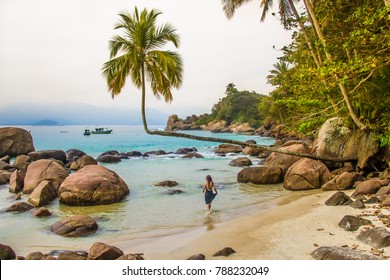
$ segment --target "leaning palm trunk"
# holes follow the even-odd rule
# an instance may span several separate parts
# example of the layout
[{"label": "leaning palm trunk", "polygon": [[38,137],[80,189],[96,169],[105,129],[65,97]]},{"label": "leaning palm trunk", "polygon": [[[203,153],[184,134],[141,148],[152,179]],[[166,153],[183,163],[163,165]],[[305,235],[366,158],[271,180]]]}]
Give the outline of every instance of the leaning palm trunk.
[{"label": "leaning palm trunk", "polygon": [[356,161],[358,158],[347,157],[343,158],[324,156],[322,156],[311,154],[294,152],[267,146],[254,144],[249,143],[240,141],[221,138],[200,136],[183,133],[177,132],[173,132],[153,130],[149,130],[147,123],[145,109],[145,95],[143,91],[142,96],[142,119],[145,132],[151,135],[155,135],[173,137],[185,138],[195,140],[223,143],[224,143],[242,146],[246,146],[259,148],[265,151],[278,153],[295,156],[303,157],[318,160],[336,162],[345,162]]}]

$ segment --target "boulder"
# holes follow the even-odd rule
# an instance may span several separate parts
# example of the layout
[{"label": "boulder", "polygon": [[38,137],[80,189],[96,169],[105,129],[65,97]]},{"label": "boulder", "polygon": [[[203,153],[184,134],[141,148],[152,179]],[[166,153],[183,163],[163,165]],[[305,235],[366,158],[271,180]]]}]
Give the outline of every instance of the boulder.
[{"label": "boulder", "polygon": [[92,234],[96,232],[98,228],[97,224],[93,218],[87,215],[74,215],[76,216],[71,216],[63,218],[51,226],[51,231],[55,233],[62,236],[69,237],[79,237],[86,236]]},{"label": "boulder", "polygon": [[243,149],[239,146],[231,144],[222,144],[218,146],[218,147],[215,151],[215,153],[223,154],[232,153],[241,153]]},{"label": "boulder", "polygon": [[41,159],[43,160],[38,160],[32,163],[28,166],[24,181],[23,193],[29,194],[43,181],[51,181],[56,190],[57,190],[66,177],[69,175],[65,168],[56,162],[52,160],[46,159]]},{"label": "boulder", "polygon": [[0,157],[0,161],[10,164],[11,160],[11,157],[7,155],[6,156]]},{"label": "boulder", "polygon": [[35,150],[32,137],[30,133],[23,129],[14,127],[4,127],[0,129],[0,157],[7,155],[11,157],[15,157],[22,154],[27,154]]},{"label": "boulder", "polygon": [[379,191],[379,190],[382,186],[381,180],[377,178],[374,178],[370,179],[360,183],[356,188],[356,189],[352,195],[352,197],[355,197],[359,195],[360,194],[374,194]]},{"label": "boulder", "polygon": [[130,157],[142,157],[143,155],[141,152],[137,151],[130,151],[132,152],[127,152],[126,155]]},{"label": "boulder", "polygon": [[6,212],[25,212],[30,210],[34,207],[33,206],[25,202],[16,202],[9,207],[4,210]]},{"label": "boulder", "polygon": [[80,251],[62,250],[53,250],[49,252],[49,255],[57,259],[58,260],[86,260],[88,256],[88,252],[84,251]]},{"label": "boulder", "polygon": [[169,180],[164,181],[160,182],[159,182],[155,184],[154,185],[154,186],[163,187],[173,187],[178,185],[178,182]]},{"label": "boulder", "polygon": [[16,255],[14,251],[10,246],[3,244],[0,243],[0,260],[12,260],[16,259]]},{"label": "boulder", "polygon": [[18,193],[22,191],[23,190],[24,182],[24,173],[18,170],[15,170],[11,175],[9,182],[10,182],[9,187],[9,191],[12,193]]},{"label": "boulder", "polygon": [[44,207],[42,207],[32,210],[32,216],[37,217],[47,217],[52,215],[52,214],[48,209]]},{"label": "boulder", "polygon": [[167,153],[163,150],[157,150],[153,151],[149,151],[143,154],[143,156],[155,155],[157,156],[162,155],[166,155]]},{"label": "boulder", "polygon": [[252,165],[252,161],[249,158],[245,157],[241,157],[237,158],[233,160],[229,163],[230,166],[241,167],[246,166],[250,166]]},{"label": "boulder", "polygon": [[119,156],[115,155],[103,155],[99,156],[96,160],[97,162],[106,163],[117,163],[121,161],[121,158]]},{"label": "boulder", "polygon": [[[283,173],[284,175],[290,167],[296,162],[303,158],[296,156],[289,155],[278,153],[271,153],[267,158],[265,162],[265,165],[271,167],[277,167],[282,169]],[[291,152],[302,153],[307,153],[308,149],[301,142],[300,144],[287,145],[287,146],[281,147],[278,149]]]},{"label": "boulder", "polygon": [[330,173],[328,169],[322,162],[311,159],[305,158],[299,160],[290,167],[285,175],[283,187],[288,190],[294,190],[292,191],[303,190],[308,190],[321,188],[322,185],[329,181],[331,177]]},{"label": "boulder", "polygon": [[9,171],[13,171],[16,169],[13,166],[6,162],[0,160],[0,170]]},{"label": "boulder", "polygon": [[390,207],[390,194],[388,194],[381,203],[381,206],[384,207]]},{"label": "boulder", "polygon": [[357,239],[377,249],[378,249],[390,246],[390,233],[386,228],[382,227],[375,227],[365,231],[361,232],[357,237]]},{"label": "boulder", "polygon": [[107,151],[101,154],[99,157],[101,156],[110,155],[119,156],[120,153],[116,150],[110,150],[108,151]]},{"label": "boulder", "polygon": [[72,206],[80,206],[109,204],[121,201],[125,196],[129,194],[129,189],[125,182],[120,178],[118,174],[100,165],[88,165],[66,178],[61,185],[58,191],[60,202]]},{"label": "boulder", "polygon": [[205,158],[200,154],[195,152],[191,152],[186,154],[181,158],[185,159],[196,158]]},{"label": "boulder", "polygon": [[28,155],[33,162],[38,160],[45,159],[53,159],[66,163],[67,156],[66,155],[64,151],[60,150],[39,150],[41,151],[36,151],[28,153]]},{"label": "boulder", "polygon": [[361,218],[350,215],[347,215],[342,218],[342,220],[337,225],[347,231],[356,231],[360,226],[367,225],[372,225],[372,222],[366,219]]},{"label": "boulder", "polygon": [[362,199],[356,199],[356,200],[352,202],[349,206],[356,209],[362,209],[366,208],[364,203]]},{"label": "boulder", "polygon": [[85,155],[86,155],[86,153],[80,150],[76,149],[70,149],[65,152],[66,156],[66,162],[73,162]]},{"label": "boulder", "polygon": [[190,148],[181,148],[176,151],[175,154],[186,154],[195,152],[199,151],[194,147]]},{"label": "boulder", "polygon": [[377,191],[376,196],[380,196],[390,194],[390,185],[388,186],[382,187]]},{"label": "boulder", "polygon": [[259,167],[251,167],[245,168],[240,171],[237,176],[237,181],[243,183],[248,183],[248,182],[256,184],[273,184],[280,183],[283,181],[282,170],[281,168],[275,167],[261,166],[257,166]]},{"label": "boulder", "polygon": [[353,249],[335,246],[329,247],[331,246],[323,246],[318,248],[310,254],[314,259],[319,260],[381,260],[381,258],[371,255],[359,252],[358,251]]},{"label": "boulder", "polygon": [[179,189],[170,189],[166,191],[165,194],[172,195],[176,194],[180,194],[184,192],[185,191],[183,191]]},{"label": "boulder", "polygon": [[46,205],[53,201],[53,200],[57,198],[57,191],[52,182],[53,181],[47,181],[45,180],[40,183],[33,191],[30,195],[28,199],[28,202],[35,207],[38,207]]},{"label": "boulder", "polygon": [[101,242],[95,242],[91,247],[88,254],[88,260],[114,260],[120,257],[125,254],[119,248],[105,244]]},{"label": "boulder", "polygon": [[335,193],[325,202],[326,205],[331,206],[349,205],[350,204],[353,202],[351,198],[344,193],[344,192],[339,191]]},{"label": "boulder", "polygon": [[17,156],[13,164],[13,166],[22,172],[25,173],[27,170],[28,165],[31,164],[31,160],[29,156],[25,155],[21,155]]},{"label": "boulder", "polygon": [[226,257],[234,253],[235,253],[237,252],[233,249],[229,247],[226,247],[217,252],[213,254],[214,257],[219,256],[224,256]]}]

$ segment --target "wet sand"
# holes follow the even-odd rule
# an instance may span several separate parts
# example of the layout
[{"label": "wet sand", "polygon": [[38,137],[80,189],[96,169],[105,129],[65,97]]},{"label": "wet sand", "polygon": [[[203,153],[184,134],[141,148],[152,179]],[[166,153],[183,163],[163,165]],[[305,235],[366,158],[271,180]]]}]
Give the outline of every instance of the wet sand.
[{"label": "wet sand", "polygon": [[[119,240],[112,240],[109,244],[117,246],[127,253],[144,253],[145,259],[176,259],[183,260],[195,254],[204,254],[206,259],[277,260],[312,260],[310,253],[320,246],[347,246],[370,254],[371,247],[355,239],[362,227],[355,232],[348,232],[338,226],[339,221],[346,215],[356,215],[364,213],[373,213],[376,209],[372,206],[367,206],[366,210],[357,209],[347,206],[326,206],[325,202],[334,192],[313,191],[308,193],[294,193],[286,197],[275,200],[268,205],[268,209],[260,208],[258,213],[253,213],[228,222],[214,224],[213,219],[217,219],[218,213],[205,216],[205,226],[178,232],[165,232],[165,234],[127,240],[125,236]],[[211,255],[225,247],[232,247],[237,252],[227,257],[215,257]],[[384,226],[381,222],[373,216],[367,216],[376,226]],[[384,248],[384,256],[390,256],[390,248]],[[389,210],[382,209],[383,214],[390,214]],[[278,206],[271,206],[274,202]]]}]

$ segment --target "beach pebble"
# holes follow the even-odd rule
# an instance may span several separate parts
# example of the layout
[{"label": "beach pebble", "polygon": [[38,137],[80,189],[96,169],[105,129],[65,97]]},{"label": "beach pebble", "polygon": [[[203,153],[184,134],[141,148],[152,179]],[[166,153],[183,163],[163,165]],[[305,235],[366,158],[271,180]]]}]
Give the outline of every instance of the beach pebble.
[{"label": "beach pebble", "polygon": [[217,252],[213,254],[214,257],[219,256],[224,256],[226,257],[234,253],[235,253],[237,252],[233,249],[229,247],[226,247]]},{"label": "beach pebble", "polygon": [[188,260],[205,260],[205,255],[201,254],[197,254],[193,255],[190,257],[186,259]]}]

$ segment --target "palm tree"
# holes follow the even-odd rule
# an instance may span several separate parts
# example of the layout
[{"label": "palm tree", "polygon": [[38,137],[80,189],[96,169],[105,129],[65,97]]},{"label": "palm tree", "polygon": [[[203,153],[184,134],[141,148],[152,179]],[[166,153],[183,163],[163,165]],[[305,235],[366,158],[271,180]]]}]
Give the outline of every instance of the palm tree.
[{"label": "palm tree", "polygon": [[146,80],[148,80],[154,95],[158,98],[163,97],[166,102],[172,101],[172,97],[171,88],[177,88],[181,85],[182,81],[183,66],[181,57],[178,53],[171,51],[164,51],[160,48],[170,41],[175,47],[179,47],[179,37],[173,25],[165,24],[161,26],[156,26],[156,19],[161,13],[154,10],[149,11],[145,9],[140,13],[136,6],[134,12],[131,16],[128,12],[119,14],[120,20],[114,28],[123,30],[124,36],[116,35],[110,41],[110,60],[104,63],[102,70],[107,82],[108,88],[113,99],[120,94],[129,76],[136,87],[141,89],[142,99],[141,105],[143,125],[146,133],[154,135],[169,136],[187,138],[196,140],[235,144],[238,145],[259,147],[267,151],[294,155],[316,159],[320,159],[332,161],[347,161],[352,160],[346,158],[342,159],[336,158],[322,157],[309,154],[303,154],[280,150],[275,148],[247,143],[239,141],[220,138],[206,137],[174,132],[151,130],[148,129],[145,110],[146,97]]},{"label": "palm tree", "polygon": [[116,24],[115,29],[123,30],[124,36],[117,35],[112,38],[110,42],[110,60],[103,64],[103,74],[107,80],[108,88],[113,98],[119,94],[125,85],[127,77],[130,77],[134,85],[142,90],[142,113],[143,123],[145,131],[149,131],[146,120],[145,111],[146,79],[147,77],[154,95],[158,98],[163,97],[166,102],[172,102],[172,87],[177,88],[181,85],[182,81],[183,66],[181,57],[178,53],[171,51],[164,51],[160,48],[169,42],[178,48],[179,44],[179,37],[174,27],[168,23],[161,26],[156,26],[156,19],[161,13],[154,10],[149,11],[145,9],[140,13],[136,6],[133,16],[126,12],[119,14],[121,20]]},{"label": "palm tree", "polygon": [[278,82],[277,80],[281,78],[289,69],[288,68],[288,63],[284,61],[279,61],[275,64],[273,64],[274,67],[275,68],[269,71],[271,73],[266,77],[268,83],[274,86],[278,84]]}]

